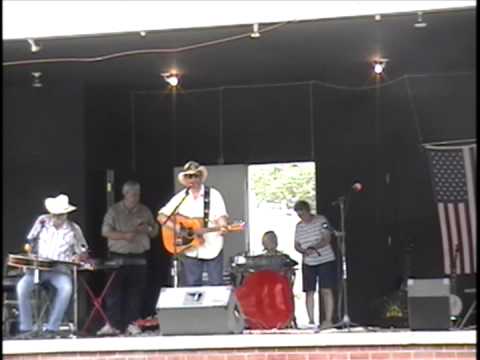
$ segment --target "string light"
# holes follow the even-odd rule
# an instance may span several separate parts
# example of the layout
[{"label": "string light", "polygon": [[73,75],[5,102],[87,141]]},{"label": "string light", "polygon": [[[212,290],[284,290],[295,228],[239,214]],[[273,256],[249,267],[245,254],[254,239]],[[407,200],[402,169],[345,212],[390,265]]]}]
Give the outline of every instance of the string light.
[{"label": "string light", "polygon": [[417,21],[414,25],[415,28],[423,28],[427,26],[427,23],[423,21],[423,12],[419,11],[417,14]]},{"label": "string light", "polygon": [[29,43],[31,48],[31,52],[34,53],[38,52],[41,48],[42,47],[36,44],[34,39],[27,39],[28,43]]},{"label": "string light", "polygon": [[259,38],[261,35],[259,31],[259,25],[260,24],[256,23],[254,24],[253,25],[253,30],[251,34],[250,35],[249,34],[250,38],[255,39]]},{"label": "string light", "polygon": [[32,87],[37,87],[35,88],[43,87],[43,85],[40,80],[40,78],[42,74],[41,72],[33,72],[31,73],[33,77]]}]

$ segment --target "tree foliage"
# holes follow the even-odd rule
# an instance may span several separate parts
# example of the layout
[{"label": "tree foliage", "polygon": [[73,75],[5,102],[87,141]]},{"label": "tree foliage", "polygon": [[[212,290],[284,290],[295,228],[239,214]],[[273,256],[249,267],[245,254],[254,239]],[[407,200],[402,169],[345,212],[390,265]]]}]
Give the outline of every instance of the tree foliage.
[{"label": "tree foliage", "polygon": [[315,167],[311,164],[303,164],[293,163],[291,164],[279,164],[267,166],[259,166],[255,171],[252,177],[253,183],[253,188],[256,198],[259,203],[264,202],[278,204],[291,210],[297,200],[304,200],[308,201],[314,211],[316,202],[315,189]]}]

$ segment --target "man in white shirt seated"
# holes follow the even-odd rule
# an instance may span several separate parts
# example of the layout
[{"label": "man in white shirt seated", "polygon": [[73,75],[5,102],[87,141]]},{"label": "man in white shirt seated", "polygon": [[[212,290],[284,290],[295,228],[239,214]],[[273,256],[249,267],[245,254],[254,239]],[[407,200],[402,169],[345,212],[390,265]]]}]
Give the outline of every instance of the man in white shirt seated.
[{"label": "man in white shirt seated", "polygon": [[[48,213],[38,217],[28,235],[25,250],[43,259],[52,260],[52,268],[44,271],[32,268],[27,269],[24,276],[19,280],[16,287],[19,306],[19,338],[29,338],[37,334],[44,338],[53,338],[58,336],[58,331],[70,301],[73,289],[72,282],[71,266],[60,262],[78,262],[86,259],[88,246],[79,225],[68,219],[68,214],[77,208],[69,203],[68,195],[61,194],[54,198],[47,198],[44,203]],[[56,291],[46,329],[34,328],[32,317],[32,307],[31,298],[35,286],[43,283],[48,283],[54,287]],[[38,327],[42,324],[34,324]]]}]

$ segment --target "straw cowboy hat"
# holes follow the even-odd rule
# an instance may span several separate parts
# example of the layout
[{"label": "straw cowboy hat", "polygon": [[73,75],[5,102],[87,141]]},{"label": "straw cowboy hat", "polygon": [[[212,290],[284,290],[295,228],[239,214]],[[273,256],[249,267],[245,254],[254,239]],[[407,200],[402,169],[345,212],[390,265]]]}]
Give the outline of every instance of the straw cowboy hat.
[{"label": "straw cowboy hat", "polygon": [[70,204],[69,203],[69,199],[67,195],[61,194],[54,198],[49,198],[45,199],[45,207],[49,213],[54,215],[65,214],[73,211],[77,209],[76,207]]},{"label": "straw cowboy hat", "polygon": [[185,176],[187,175],[194,174],[199,174],[201,179],[201,182],[204,183],[207,178],[208,174],[208,172],[205,166],[200,166],[198,162],[193,161],[189,161],[184,165],[183,170],[178,175],[178,179],[181,184],[185,186],[187,186],[187,184],[185,180]]}]

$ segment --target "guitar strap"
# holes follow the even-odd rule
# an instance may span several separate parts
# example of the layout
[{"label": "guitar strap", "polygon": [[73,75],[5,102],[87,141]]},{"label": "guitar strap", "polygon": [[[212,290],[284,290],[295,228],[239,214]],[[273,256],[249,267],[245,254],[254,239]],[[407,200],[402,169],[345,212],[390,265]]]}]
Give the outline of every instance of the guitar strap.
[{"label": "guitar strap", "polygon": [[204,215],[203,219],[204,227],[208,227],[209,214],[210,208],[210,187],[206,186],[204,186]]}]

